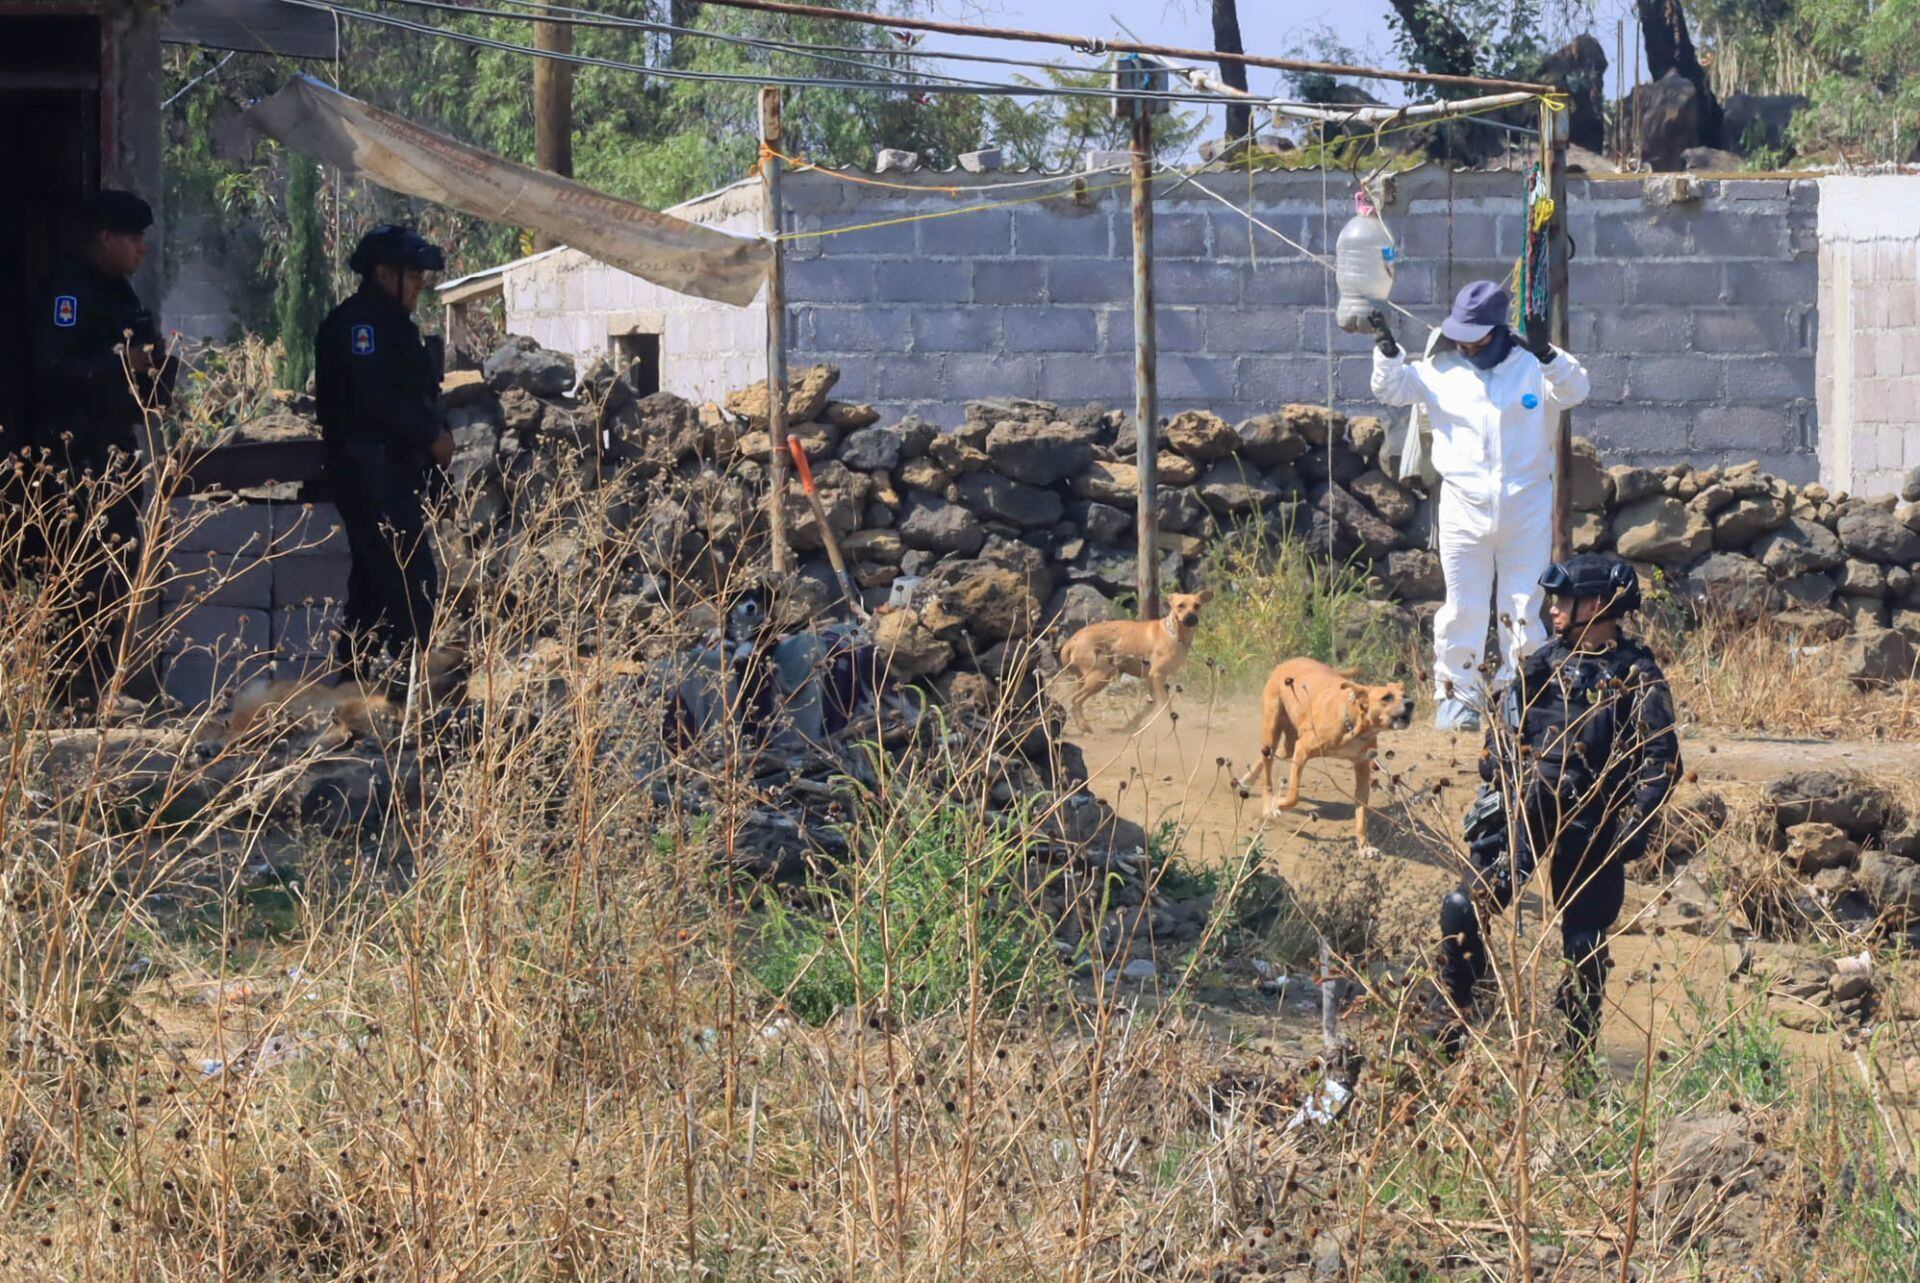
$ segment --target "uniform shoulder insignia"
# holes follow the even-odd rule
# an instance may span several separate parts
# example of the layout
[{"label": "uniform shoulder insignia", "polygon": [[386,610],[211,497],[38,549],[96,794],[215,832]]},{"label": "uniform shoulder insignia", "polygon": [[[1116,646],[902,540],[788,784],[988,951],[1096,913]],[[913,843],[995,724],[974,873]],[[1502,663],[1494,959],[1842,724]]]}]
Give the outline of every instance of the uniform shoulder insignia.
[{"label": "uniform shoulder insignia", "polygon": [[375,354],[376,346],[374,327],[370,324],[359,323],[350,327],[350,348],[353,354],[363,356]]},{"label": "uniform shoulder insignia", "polygon": [[77,325],[78,315],[78,301],[76,296],[71,294],[62,294],[55,297],[53,319],[55,326],[62,328],[71,328]]}]

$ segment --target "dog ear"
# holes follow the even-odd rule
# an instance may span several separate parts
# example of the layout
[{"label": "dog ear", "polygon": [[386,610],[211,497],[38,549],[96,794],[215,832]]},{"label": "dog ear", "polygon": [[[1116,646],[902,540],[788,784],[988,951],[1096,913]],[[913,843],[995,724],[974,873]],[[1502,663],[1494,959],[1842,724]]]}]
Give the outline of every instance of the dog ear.
[{"label": "dog ear", "polygon": [[1203,605],[1209,603],[1214,597],[1214,591],[1210,588],[1203,588],[1196,596],[1198,602]]}]

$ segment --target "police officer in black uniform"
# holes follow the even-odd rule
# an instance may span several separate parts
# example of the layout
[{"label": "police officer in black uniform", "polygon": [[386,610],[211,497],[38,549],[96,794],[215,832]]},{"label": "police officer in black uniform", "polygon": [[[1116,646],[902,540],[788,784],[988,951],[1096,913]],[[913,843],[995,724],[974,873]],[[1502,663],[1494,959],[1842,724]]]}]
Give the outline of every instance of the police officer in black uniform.
[{"label": "police officer in black uniform", "polygon": [[76,547],[62,548],[57,527],[46,526],[38,552],[79,567],[78,653],[63,661],[69,699],[78,706],[96,701],[112,677],[130,565],[140,531],[140,496],[134,468],[147,416],[170,402],[174,368],[153,315],[129,283],[148,255],[147,232],[154,220],[148,202],[131,193],[109,189],[98,192],[76,219],[76,250],[57,264],[32,319],[31,444],[37,457],[65,476],[68,492],[83,517],[99,517],[98,537],[85,519],[64,529],[90,531]]},{"label": "police officer in black uniform", "polygon": [[407,226],[381,225],[364,234],[349,262],[362,279],[358,291],[331,311],[316,335],[316,400],[326,451],[325,477],[342,519],[352,554],[340,658],[350,671],[369,676],[378,657],[397,658],[431,632],[439,580],[426,535],[424,496],[431,470],[450,462],[453,443],[439,416],[440,361],[411,318],[428,273],[445,269],[444,253]]},{"label": "police officer in black uniform", "polygon": [[1569,1045],[1585,1059],[1597,1030],[1608,959],[1606,937],[1624,902],[1625,868],[1644,848],[1649,824],[1677,781],[1680,757],[1669,686],[1649,649],[1620,632],[1620,618],[1640,605],[1639,580],[1631,567],[1614,557],[1586,553],[1552,565],[1539,582],[1549,595],[1554,637],[1527,659],[1499,702],[1502,716],[1490,725],[1480,771],[1486,784],[1466,820],[1472,872],[1443,902],[1440,970],[1446,1009],[1436,1030],[1450,1046],[1464,1033],[1460,1021],[1488,964],[1476,900],[1503,911],[1545,855],[1553,911],[1560,916],[1563,954],[1569,967],[1557,1003],[1569,1022]]}]

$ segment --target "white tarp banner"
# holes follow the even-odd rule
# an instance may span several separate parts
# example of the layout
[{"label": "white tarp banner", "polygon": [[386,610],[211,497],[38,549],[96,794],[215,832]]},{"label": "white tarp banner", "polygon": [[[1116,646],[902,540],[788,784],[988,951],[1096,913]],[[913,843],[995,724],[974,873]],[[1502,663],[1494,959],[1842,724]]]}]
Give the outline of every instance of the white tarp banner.
[{"label": "white tarp banner", "polygon": [[752,301],[769,271],[773,251],[768,243],[697,225],[593,190],[571,180],[507,161],[353,98],[304,75],[244,113],[252,127],[292,149],[394,191],[432,201],[486,220],[531,228],[603,262],[671,290],[741,307]]}]

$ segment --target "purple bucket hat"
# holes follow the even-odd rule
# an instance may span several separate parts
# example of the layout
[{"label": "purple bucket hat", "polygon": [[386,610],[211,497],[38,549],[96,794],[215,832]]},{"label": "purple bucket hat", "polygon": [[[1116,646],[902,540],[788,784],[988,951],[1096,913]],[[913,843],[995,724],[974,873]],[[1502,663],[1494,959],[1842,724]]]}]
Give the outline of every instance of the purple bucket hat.
[{"label": "purple bucket hat", "polygon": [[1457,293],[1451,312],[1440,328],[1444,336],[1457,342],[1472,343],[1484,340],[1497,326],[1506,324],[1511,306],[1511,298],[1507,291],[1494,281],[1482,280],[1469,283]]}]

